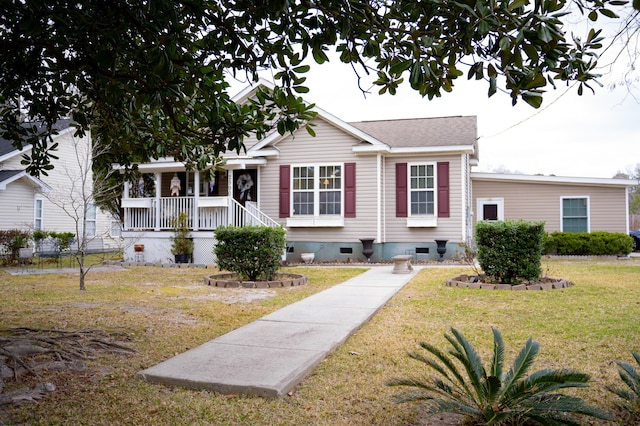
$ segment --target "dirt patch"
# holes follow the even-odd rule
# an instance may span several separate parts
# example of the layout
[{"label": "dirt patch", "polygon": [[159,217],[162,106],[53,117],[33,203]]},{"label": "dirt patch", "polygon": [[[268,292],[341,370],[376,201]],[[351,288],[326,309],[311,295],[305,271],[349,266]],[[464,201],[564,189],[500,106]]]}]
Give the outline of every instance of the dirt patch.
[{"label": "dirt patch", "polygon": [[237,289],[227,289],[224,293],[220,292],[190,296],[188,296],[189,299],[206,300],[217,300],[228,304],[243,303],[248,303],[267,300],[273,297],[278,293],[274,290],[268,289],[260,289],[256,288],[250,289],[239,288]]},{"label": "dirt patch", "polygon": [[463,425],[465,419],[463,415],[452,413],[442,413],[430,414],[424,411],[420,414],[419,414],[415,424],[412,426],[458,426]]}]

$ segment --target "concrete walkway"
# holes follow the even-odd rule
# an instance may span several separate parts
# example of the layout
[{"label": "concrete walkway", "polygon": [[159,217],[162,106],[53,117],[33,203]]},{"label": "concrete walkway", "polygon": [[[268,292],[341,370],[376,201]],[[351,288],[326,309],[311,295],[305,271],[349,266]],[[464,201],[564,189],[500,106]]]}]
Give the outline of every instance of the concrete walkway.
[{"label": "concrete walkway", "polygon": [[420,267],[415,267],[410,274],[392,274],[392,266],[377,266],[356,277],[272,313],[256,321],[150,368],[139,372],[137,376],[150,382],[200,389],[206,389],[227,394],[249,394],[275,398],[284,396],[298,384],[326,357],[331,353],[372,316],[416,274]]}]

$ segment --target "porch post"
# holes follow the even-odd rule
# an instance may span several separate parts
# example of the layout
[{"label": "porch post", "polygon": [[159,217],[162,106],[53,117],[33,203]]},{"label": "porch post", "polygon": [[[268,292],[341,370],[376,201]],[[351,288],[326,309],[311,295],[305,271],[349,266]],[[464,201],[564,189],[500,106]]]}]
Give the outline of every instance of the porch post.
[{"label": "porch post", "polygon": [[[129,208],[124,208],[124,219],[123,230],[129,230],[129,225],[131,221],[130,217],[131,213]],[[129,183],[126,179],[123,186],[123,190],[122,201],[129,198]]]},{"label": "porch post", "polygon": [[155,226],[154,231],[160,231],[161,209],[161,186],[162,178],[161,180],[162,175],[160,172],[156,172],[155,175],[156,184],[155,187]]},{"label": "porch post", "polygon": [[228,226],[234,224],[233,220],[234,218],[234,213],[235,207],[233,193],[233,169],[229,169],[228,172],[227,187],[228,185],[227,192],[228,196],[227,197],[228,206],[227,211],[227,221],[226,225]]},{"label": "porch post", "polygon": [[192,225],[192,229],[197,232],[199,228],[199,204],[200,182],[200,171],[195,169],[194,174],[194,198],[193,202]]}]

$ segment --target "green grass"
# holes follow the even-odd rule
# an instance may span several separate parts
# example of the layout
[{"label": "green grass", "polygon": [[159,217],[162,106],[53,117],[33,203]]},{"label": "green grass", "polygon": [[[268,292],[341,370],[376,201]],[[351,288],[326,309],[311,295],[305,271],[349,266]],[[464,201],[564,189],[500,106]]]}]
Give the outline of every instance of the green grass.
[{"label": "green grass", "polygon": [[[84,374],[48,373],[47,378],[59,388],[42,402],[9,409],[13,422],[33,424],[99,424],[334,425],[415,425],[419,414],[418,406],[393,404],[391,395],[398,390],[384,386],[387,379],[412,372],[418,366],[405,355],[406,351],[418,349],[417,342],[427,341],[445,349],[444,333],[454,326],[461,331],[486,359],[491,352],[491,325],[501,330],[507,347],[506,360],[508,365],[529,335],[541,343],[541,352],[533,368],[558,367],[576,368],[592,375],[594,384],[579,393],[589,401],[605,408],[611,399],[603,385],[618,382],[614,359],[630,361],[630,351],[640,349],[640,261],[549,260],[544,262],[550,276],[567,278],[576,285],[568,289],[549,291],[513,292],[450,288],[442,285],[446,279],[468,268],[424,269],[376,315],[325,361],[284,400],[270,400],[153,385],[134,378],[136,372],[241,326],[286,305],[345,280],[363,270],[350,268],[290,268],[311,278],[308,285],[275,291],[268,300],[232,304],[228,297],[242,290],[213,288],[201,284],[210,270],[139,267],[120,272],[89,273],[86,292],[78,291],[77,275],[47,275],[11,276],[0,271],[0,309],[3,327],[23,326],[66,329],[99,328],[132,332],[133,345],[139,352],[133,356],[99,355]],[[32,383],[32,378],[25,383],[6,385],[14,387]]]}]

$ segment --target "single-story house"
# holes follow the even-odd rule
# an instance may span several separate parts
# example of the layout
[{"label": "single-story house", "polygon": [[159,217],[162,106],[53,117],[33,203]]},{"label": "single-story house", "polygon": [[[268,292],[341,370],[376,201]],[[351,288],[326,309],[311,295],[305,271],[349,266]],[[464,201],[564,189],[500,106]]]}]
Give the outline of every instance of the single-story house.
[{"label": "single-story house", "polygon": [[[547,221],[548,231],[575,230],[627,232],[628,226],[627,189],[634,182],[617,179],[585,179],[472,173],[470,169],[478,164],[477,119],[472,116],[406,119],[348,123],[317,107],[313,121],[315,138],[302,129],[292,134],[273,133],[262,140],[246,139],[246,154],[226,153],[223,169],[216,171],[216,179],[208,182],[199,171],[187,171],[183,164],[167,158],[139,165],[139,171],[147,176],[139,182],[153,182],[153,188],[140,188],[137,183],[126,184],[122,204],[124,216],[125,259],[134,260],[133,243],[144,244],[144,261],[171,262],[170,242],[172,224],[180,211],[188,214],[195,247],[193,257],[194,263],[213,263],[214,229],[221,225],[263,224],[284,227],[287,232],[287,261],[300,261],[302,253],[314,253],[316,261],[364,261],[363,241],[373,241],[371,260],[390,259],[397,254],[410,254],[417,260],[438,258],[435,240],[447,240],[447,257],[452,257],[462,244],[472,243],[475,220],[521,218]],[[240,103],[254,94],[254,88],[248,88],[235,98]]]},{"label": "single-story house", "polygon": [[[53,169],[38,178],[33,177],[25,171],[25,166],[21,163],[24,154],[30,154],[31,145],[26,145],[20,150],[16,149],[9,140],[0,138],[0,230],[8,230],[17,229],[25,231],[39,230],[77,233],[75,219],[76,213],[67,214],[82,203],[81,172],[77,155],[85,155],[90,145],[90,134],[81,139],[74,136],[74,129],[71,124],[71,120],[65,119],[56,123],[58,134],[53,137],[53,143],[58,143],[58,148],[55,154],[59,159],[52,159]],[[120,220],[96,207],[92,200],[88,198],[89,206],[87,226],[88,236],[99,238],[106,248],[117,249],[122,246]],[[91,178],[84,188],[90,194],[92,190]]]}]

